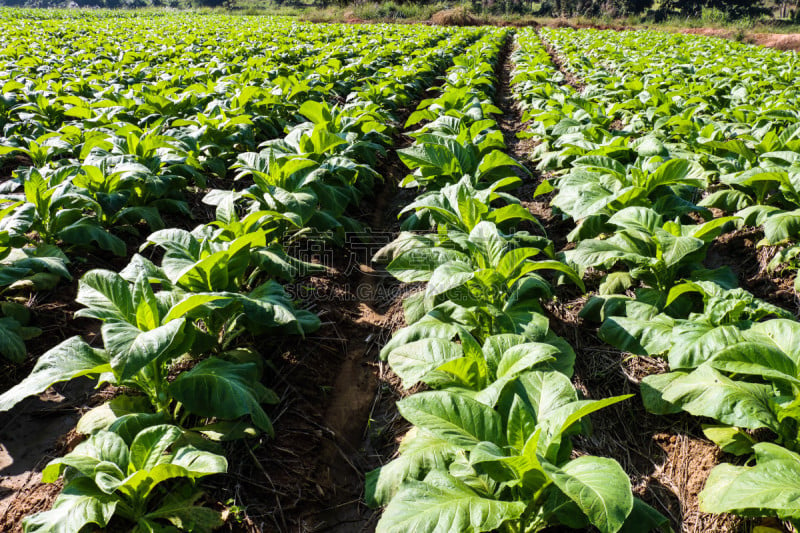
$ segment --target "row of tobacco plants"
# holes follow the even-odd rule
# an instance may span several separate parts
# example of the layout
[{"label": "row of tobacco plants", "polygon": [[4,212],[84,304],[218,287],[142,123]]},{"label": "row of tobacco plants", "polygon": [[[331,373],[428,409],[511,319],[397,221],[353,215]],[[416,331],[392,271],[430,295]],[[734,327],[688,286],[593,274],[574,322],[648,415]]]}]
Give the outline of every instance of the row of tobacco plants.
[{"label": "row of tobacco plants", "polygon": [[492,116],[501,112],[492,102],[497,83],[495,71],[510,32],[504,29],[486,29],[483,37],[454,61],[436,98],[423,101],[406,126],[422,126],[410,133],[415,143],[397,153],[411,171],[401,185],[420,190],[418,197],[401,212],[403,232],[375,256],[398,281],[427,284],[403,302],[406,322],[381,352],[407,389],[424,383],[424,391],[411,394],[396,404],[401,415],[413,425],[400,444],[399,457],[367,475],[366,497],[371,506],[386,506],[376,530],[380,532],[435,531],[483,531],[531,532],[557,525],[582,528],[592,525],[604,533],[648,530],[668,525],[665,518],[632,495],[629,478],[615,460],[591,456],[572,457],[572,437],[589,430],[587,414],[628,398],[624,396],[598,400],[582,400],[570,381],[576,356],[570,345],[551,331],[540,302],[552,296],[552,282],[574,283],[583,289],[581,278],[554,251],[553,243],[542,235],[540,223],[507,191],[519,188],[521,165],[506,154],[502,133]]},{"label": "row of tobacco plants", "polygon": [[[589,30],[542,30],[540,35],[531,30],[520,30],[515,59],[514,91],[531,126],[527,134],[539,142],[531,157],[550,178],[539,186],[537,194],[555,192],[551,202],[553,210],[576,223],[567,240],[577,244],[565,254],[565,262],[579,272],[592,270],[603,274],[596,294],[588,300],[580,315],[598,324],[601,339],[625,352],[665,358],[670,372],[646,376],[641,383],[642,401],[650,412],[664,415],[684,411],[704,419],[704,434],[724,451],[742,457],[746,465],[721,464],[713,469],[699,498],[702,512],[775,517],[800,527],[800,505],[796,498],[800,477],[800,324],[791,312],[760,299],[738,286],[737,276],[727,265],[709,268],[708,248],[723,234],[750,226],[764,235],[758,246],[773,255],[768,269],[786,273],[796,271],[800,254],[800,111],[797,107],[797,55],[708,38],[647,32],[613,32]],[[569,79],[552,63],[548,48],[571,75]]]},{"label": "row of tobacco plants", "polygon": [[[310,334],[321,325],[317,316],[297,306],[283,285],[325,268],[290,255],[288,245],[310,239],[342,244],[345,233],[361,227],[348,213],[383,179],[374,168],[391,143],[395,111],[409,105],[480,35],[478,30],[298,25],[291,20],[210,16],[207,28],[185,15],[124,16],[100,14],[73,20],[58,16],[2,11],[3,47],[0,155],[19,166],[2,185],[0,200],[0,353],[14,361],[26,357],[24,340],[33,333],[25,293],[48,290],[70,278],[73,264],[84,256],[120,255],[130,259],[122,270],[91,269],[79,279],[76,316],[100,321],[99,344],[92,346],[79,336],[68,338],[39,357],[30,375],[0,396],[2,412],[57,383],[82,377],[117,388],[113,399],[83,414],[76,431],[88,437],[67,454],[48,463],[41,476],[46,483],[64,478],[64,487],[50,510],[24,519],[25,532],[75,532],[94,526],[141,531],[209,531],[223,523],[219,512],[202,505],[196,479],[228,469],[221,442],[275,431],[263,406],[280,400],[262,381],[270,337]],[[190,230],[165,221],[189,217],[188,191],[215,209],[215,218]],[[128,254],[130,243],[141,243],[138,253]],[[37,56],[25,54],[35,44]]]}]

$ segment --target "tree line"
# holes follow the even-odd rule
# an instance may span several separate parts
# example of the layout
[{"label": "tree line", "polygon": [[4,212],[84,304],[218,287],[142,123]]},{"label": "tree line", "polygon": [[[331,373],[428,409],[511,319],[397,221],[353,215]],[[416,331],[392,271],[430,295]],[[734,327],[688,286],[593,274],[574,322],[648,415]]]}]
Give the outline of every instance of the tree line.
[{"label": "tree line", "polygon": [[[476,13],[514,13],[538,16],[569,17],[579,16],[594,17],[625,17],[633,15],[643,15],[654,22],[658,22],[675,17],[723,19],[727,21],[744,18],[762,18],[794,21],[800,23],[800,0],[455,0],[469,3]],[[223,7],[233,10],[239,7],[239,0],[0,0],[0,5],[35,7],[97,7],[120,8],[161,7],[182,8],[196,6]],[[398,6],[411,5],[442,4],[444,0],[263,0],[263,6],[249,0],[246,6],[269,8],[270,4],[286,5],[300,7],[326,7],[332,4],[344,6],[370,2],[385,3]]]}]

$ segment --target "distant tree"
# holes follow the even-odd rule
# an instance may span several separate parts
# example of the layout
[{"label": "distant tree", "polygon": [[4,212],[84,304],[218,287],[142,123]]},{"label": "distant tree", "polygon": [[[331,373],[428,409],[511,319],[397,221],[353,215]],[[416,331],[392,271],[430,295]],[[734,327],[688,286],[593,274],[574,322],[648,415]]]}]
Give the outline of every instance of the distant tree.
[{"label": "distant tree", "polygon": [[196,7],[222,7],[226,4],[226,0],[192,0],[192,4]]},{"label": "distant tree", "polygon": [[653,0],[550,0],[542,4],[542,10],[554,16],[567,16],[586,15],[595,16],[600,15],[621,16],[632,14],[640,13],[653,6]]},{"label": "distant tree", "polygon": [[735,18],[762,13],[766,11],[763,0],[662,0],[660,3],[660,9],[667,12],[678,12],[684,16],[697,16],[701,15],[703,8],[712,8],[717,9],[729,15],[730,18]]},{"label": "distant tree", "polygon": [[715,8],[729,14],[732,18],[736,18],[750,15],[754,15],[767,11],[762,0],[706,0],[705,7]]}]

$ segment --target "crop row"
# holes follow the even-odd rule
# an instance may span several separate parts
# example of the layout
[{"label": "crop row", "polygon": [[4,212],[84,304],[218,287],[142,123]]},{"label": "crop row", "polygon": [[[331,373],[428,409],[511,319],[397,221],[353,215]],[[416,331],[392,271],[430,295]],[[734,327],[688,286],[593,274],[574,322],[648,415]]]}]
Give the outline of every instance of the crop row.
[{"label": "crop row", "polygon": [[552,284],[538,273],[547,270],[583,288],[578,275],[555,255],[551,240],[522,228],[541,233],[541,224],[508,191],[519,187],[522,166],[506,154],[502,133],[492,116],[501,112],[493,103],[500,53],[511,34],[506,30],[486,30],[485,36],[455,61],[437,98],[423,101],[406,125],[425,124],[411,134],[415,143],[397,153],[411,171],[402,184],[421,190],[416,199],[402,210],[404,232],[375,256],[398,281],[427,285],[403,302],[407,326],[397,331],[381,353],[407,389],[424,382],[426,389],[397,402],[399,413],[414,426],[401,441],[398,458],[367,475],[366,498],[371,505],[386,505],[377,532],[440,531],[535,531],[560,524],[578,528],[593,525],[603,532],[659,527],[667,520],[632,495],[629,478],[615,460],[592,456],[572,457],[572,436],[589,430],[587,415],[628,397],[582,400],[570,381],[576,356],[569,344],[552,332],[539,302],[552,297]]},{"label": "crop row", "polygon": [[[785,245],[771,266],[795,259],[799,202],[795,186],[800,145],[794,74],[797,56],[699,37],[633,32],[542,30],[541,35],[522,29],[516,54],[515,91],[533,125],[529,134],[539,142],[531,157],[552,176],[536,193],[558,192],[552,199],[553,210],[576,223],[568,238],[578,245],[564,254],[567,263],[581,272],[589,268],[605,273],[580,315],[600,324],[600,338],[626,352],[666,358],[670,372],[644,377],[640,388],[645,408],[658,415],[685,411],[714,422],[703,426],[705,435],[727,452],[756,459],[752,466],[719,465],[713,470],[700,497],[700,510],[715,513],[729,512],[750,516],[775,516],[797,526],[800,509],[794,497],[800,465],[800,420],[797,415],[800,324],[790,312],[757,298],[740,287],[730,267],[707,268],[708,248],[720,235],[749,225],[762,229],[765,238],[758,245]],[[585,84],[579,88],[563,83],[566,77],[551,61],[546,45],[571,72],[571,81]],[[753,436],[757,429],[769,429],[769,438]]]},{"label": "crop row", "polygon": [[[73,111],[48,124],[25,114],[40,93],[63,91],[65,76],[43,81],[23,78],[31,73],[11,70],[12,105],[4,128],[15,140],[2,143],[10,154],[21,151],[30,156],[6,183],[8,191],[2,222],[9,249],[2,266],[32,282],[37,274],[21,270],[30,264],[49,266],[39,250],[50,251],[60,259],[58,272],[67,278],[66,257],[55,245],[71,250],[70,243],[101,250],[126,221],[134,229],[153,228],[141,248],[158,247],[155,261],[136,253],[120,272],[96,268],[81,276],[76,301],[83,306],[75,315],[101,321],[101,349],[73,336],[39,357],[31,375],[0,396],[0,410],[7,410],[26,397],[43,391],[54,383],[85,377],[121,388],[112,400],[87,412],[78,423],[77,432],[90,437],[44,469],[43,481],[55,481],[63,472],[66,485],[50,510],[25,519],[25,532],[78,531],[88,524],[131,523],[136,531],[160,530],[166,524],[186,531],[209,531],[220,523],[219,512],[195,505],[201,494],[192,483],[197,478],[227,470],[220,442],[274,431],[263,405],[280,399],[260,382],[267,363],[257,347],[261,338],[310,333],[320,326],[317,315],[297,308],[281,284],[324,269],[288,254],[285,244],[306,239],[341,241],[345,231],[360,227],[347,213],[383,179],[374,167],[392,141],[394,111],[413,101],[479,34],[474,30],[426,32],[402,26],[392,38],[384,37],[390,27],[347,29],[334,26],[329,29],[306,27],[316,41],[337,43],[314,51],[328,58],[302,70],[297,63],[270,63],[273,75],[292,70],[290,86],[315,86],[314,91],[279,92],[288,85],[279,79],[271,86],[241,67],[234,51],[242,48],[242,40],[228,50],[232,80],[224,80],[226,67],[211,57],[204,64],[209,94],[198,98],[185,74],[201,68],[181,69],[198,45],[190,38],[172,60],[179,71],[169,82],[187,86],[167,97],[159,85],[170,73],[163,64],[119,93],[132,108],[108,111],[106,87],[90,87],[82,105],[66,96],[67,109],[91,109],[90,117]],[[222,188],[206,190],[203,202],[215,208],[215,219],[190,230],[153,223],[170,205],[145,197],[167,182],[178,194],[189,182],[202,191],[210,174]],[[42,145],[20,133],[30,128],[52,140],[71,135],[79,141],[37,160],[31,149]],[[124,64],[123,41],[104,43],[123,57],[118,75],[129,80],[146,69],[141,61]],[[341,32],[355,52],[348,58],[351,68],[331,69],[343,42]],[[87,242],[71,243],[62,230],[81,223],[80,235],[103,235]],[[175,108],[148,109],[150,90]],[[104,220],[108,208],[128,213],[129,219]],[[206,120],[212,113],[230,125],[220,130]],[[245,93],[250,110],[229,106]],[[256,125],[279,120],[271,133]],[[23,335],[20,323],[9,317],[6,323]],[[9,295],[32,286],[10,284]],[[210,35],[206,52],[218,50]],[[260,106],[275,101],[279,110]],[[20,305],[3,307],[19,314]],[[160,483],[172,479],[169,492]],[[96,223],[95,234],[84,227]]]},{"label": "crop row", "polygon": [[[144,27],[133,38],[99,39],[103,26],[88,34],[79,22],[59,25],[61,38],[42,41],[43,63],[21,55],[20,40],[41,27],[16,26],[11,19],[3,37],[7,55],[3,65],[3,95],[0,104],[0,155],[21,166],[14,179],[0,183],[0,284],[13,290],[52,289],[60,278],[70,279],[67,252],[91,250],[126,256],[128,244],[141,242],[140,232],[164,229],[166,217],[174,220],[190,215],[185,192],[188,186],[206,187],[209,179],[226,179],[237,154],[257,150],[260,144],[280,136],[284,128],[308,120],[298,109],[309,100],[333,104],[352,93],[353,103],[370,112],[367,102],[388,110],[407,104],[402,97],[422,89],[436,60],[406,64],[407,58],[449,49],[448,32],[435,31],[422,38],[423,48],[410,48],[407,27],[375,37],[366,31],[333,27],[329,35],[308,25],[299,36],[307,40],[306,46],[294,47],[294,37],[283,36],[250,50],[249,60],[242,66],[243,41],[217,39],[217,33],[196,34],[190,39],[176,37],[180,23],[161,42]],[[0,346],[1,355],[18,362],[25,357],[24,339],[36,334],[20,306],[3,305],[0,326],[6,340]],[[114,57],[91,47],[84,53],[85,39],[97,47],[127,51]],[[277,20],[271,23],[286,35],[291,26]],[[302,149],[289,146],[283,152]],[[35,231],[35,241],[26,236]]]},{"label": "crop row", "polygon": [[[257,150],[261,143],[280,137],[285,127],[309,120],[298,110],[306,100],[334,103],[344,98],[336,90],[390,110],[405,103],[385,96],[387,92],[398,95],[420,90],[431,64],[414,63],[420,74],[406,68],[405,59],[436,49],[448,50],[447,33],[436,32],[422,40],[431,47],[410,49],[399,45],[408,29],[374,38],[365,30],[348,31],[334,27],[329,35],[308,25],[300,36],[308,41],[302,54],[279,53],[295,49],[292,38],[285,35],[252,50],[245,69],[241,63],[242,41],[224,42],[211,33],[181,40],[173,34],[159,44],[165,53],[154,53],[156,38],[140,27],[141,45],[121,38],[104,41],[92,33],[94,46],[127,51],[114,62],[95,49],[85,54],[74,32],[86,33],[79,23],[59,25],[64,41],[56,39],[42,43],[44,57],[59,68],[43,66],[9,55],[4,68],[0,153],[22,164],[14,179],[0,184],[0,249],[1,287],[50,289],[61,278],[69,278],[68,257],[61,251],[100,250],[126,256],[128,240],[138,244],[141,230],[163,230],[165,219],[190,215],[185,192],[187,186],[206,187],[209,179],[226,179],[237,154]],[[0,354],[15,361],[26,357],[22,339],[35,332],[24,328],[25,317],[6,306],[2,325],[9,341],[0,346]],[[18,49],[16,34],[22,30],[10,24],[5,38],[9,49]],[[272,23],[286,35],[290,27],[278,21]],[[34,243],[27,238],[29,231],[37,233]]]}]

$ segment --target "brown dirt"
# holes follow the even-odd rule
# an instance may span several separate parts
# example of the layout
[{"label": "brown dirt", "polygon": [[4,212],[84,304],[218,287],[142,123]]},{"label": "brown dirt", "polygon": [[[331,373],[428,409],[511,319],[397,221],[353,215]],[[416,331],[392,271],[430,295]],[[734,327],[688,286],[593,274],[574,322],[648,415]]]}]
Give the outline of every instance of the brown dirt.
[{"label": "brown dirt", "polygon": [[784,51],[792,50],[796,51],[800,50],[800,34],[773,34],[753,33],[748,35],[748,38],[755,42],[758,45]]},{"label": "brown dirt", "polygon": [[3,510],[3,514],[0,520],[0,530],[9,533],[22,533],[22,521],[26,516],[49,509],[60,492],[62,485],[60,480],[51,484],[41,484],[38,475],[33,473],[21,483],[16,489],[18,494],[8,507]]},{"label": "brown dirt", "polygon": [[749,32],[743,33],[733,30],[713,28],[692,28],[681,30],[682,34],[683,33],[716,37],[731,40],[740,40],[747,43],[758,45],[784,51],[793,50],[797,51],[800,50],[800,34],[761,33],[753,32]]},{"label": "brown dirt", "polygon": [[521,121],[522,113],[510,87],[510,82],[514,67],[510,55],[514,50],[513,38],[509,36],[501,52],[501,57],[509,58],[505,61],[499,61],[495,74],[499,83],[495,100],[503,113],[495,118],[502,132],[507,147],[507,151],[513,154],[524,154],[530,147],[531,141],[519,139],[517,135],[527,129],[527,124]]},{"label": "brown dirt", "polygon": [[[537,142],[531,139],[519,139],[518,134],[527,130],[527,124],[522,121],[522,112],[511,89],[510,84],[514,66],[510,57],[513,51],[512,40],[510,37],[500,55],[506,60],[499,62],[496,72],[499,85],[495,100],[503,114],[496,116],[497,123],[503,134],[508,153],[524,166],[527,172],[517,171],[523,184],[513,194],[520,200],[520,204],[537,217],[547,229],[547,235],[556,245],[559,250],[566,241],[566,236],[570,230],[571,221],[563,221],[553,215],[549,202],[552,194],[542,196],[534,199],[533,194],[542,177],[529,158]],[[536,233],[534,228],[531,232]]]},{"label": "brown dirt", "polygon": [[18,168],[24,166],[32,166],[32,160],[25,154],[17,153],[2,159],[0,163],[0,184],[10,179],[11,179],[13,172]]},{"label": "brown dirt", "polygon": [[794,276],[784,276],[779,269],[772,273],[767,270],[767,265],[777,251],[777,247],[756,247],[756,243],[763,238],[763,231],[757,228],[745,228],[721,236],[711,244],[705,263],[708,268],[715,268],[728,265],[737,276],[740,286],[752,293],[757,297],[788,310],[800,317],[800,301],[794,290]]},{"label": "brown dirt", "polygon": [[[261,531],[298,531],[334,530],[350,520],[360,520],[366,511],[360,507],[361,477],[371,466],[362,449],[363,435],[378,386],[373,362],[375,342],[381,337],[378,314],[356,300],[357,276],[347,278],[340,267],[327,276],[309,279],[306,284],[318,293],[317,310],[326,323],[322,329],[306,339],[287,343],[278,350],[279,356],[274,358],[275,374],[270,385],[281,396],[281,403],[270,411],[276,431],[276,438],[237,442],[229,450],[229,464],[234,466],[212,494],[219,501],[231,500],[246,509],[248,520]],[[237,532],[248,528],[231,527]]]}]

